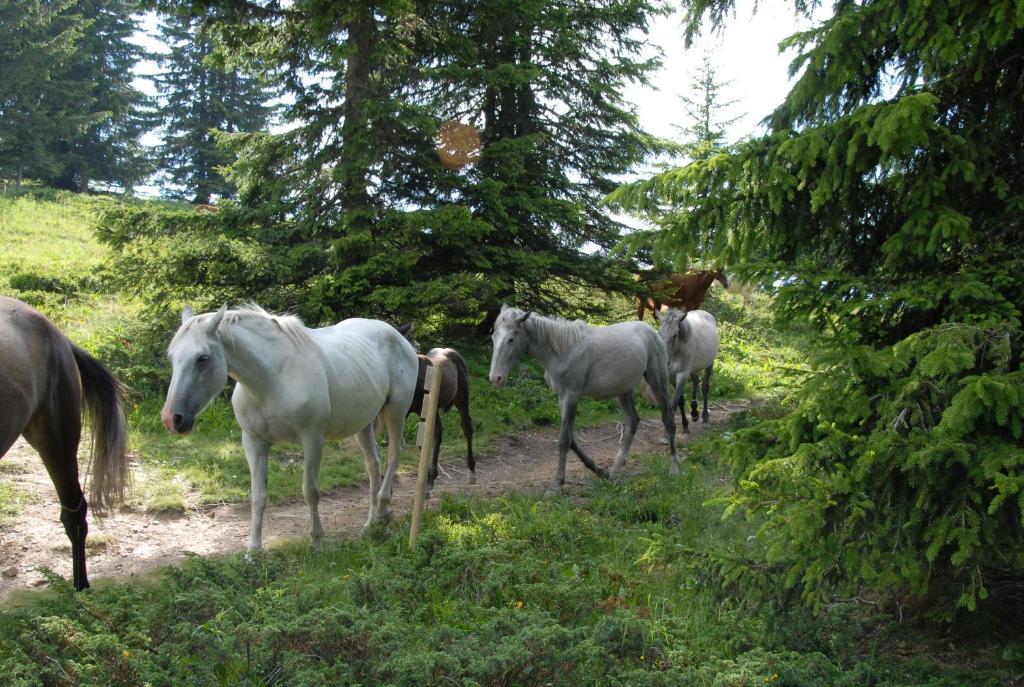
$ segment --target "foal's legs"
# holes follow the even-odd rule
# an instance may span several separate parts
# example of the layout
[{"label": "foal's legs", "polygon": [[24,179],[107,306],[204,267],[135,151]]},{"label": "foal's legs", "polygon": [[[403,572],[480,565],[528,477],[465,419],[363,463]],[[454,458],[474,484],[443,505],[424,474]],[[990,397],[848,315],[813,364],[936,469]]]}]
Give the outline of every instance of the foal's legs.
[{"label": "foal's legs", "polygon": [[636,409],[632,390],[617,398],[618,403],[627,421],[623,434],[618,453],[610,472],[612,479],[616,478],[624,465],[632,442],[640,421],[639,415]]},{"label": "foal's legs", "polygon": [[469,414],[468,399],[468,393],[463,392],[461,389],[456,398],[456,403],[460,417],[461,425],[467,444],[467,467],[470,473],[469,484],[476,484],[475,463],[472,446],[473,429],[472,420]]},{"label": "foal's legs", "polygon": [[254,436],[243,430],[242,435],[242,442],[250,472],[251,484],[251,521],[250,536],[247,548],[250,551],[261,549],[262,523],[267,500],[268,463],[270,444],[262,439]]},{"label": "foal's legs", "polygon": [[381,483],[381,463],[380,452],[373,431],[373,422],[370,425],[356,434],[357,443],[362,451],[369,481],[369,509],[368,518],[363,528],[364,532],[378,521],[377,515],[378,511],[378,495]]},{"label": "foal's legs", "polygon": [[438,466],[439,454],[441,445],[443,429],[443,424],[441,420],[441,414],[439,409],[435,422],[433,456],[432,462],[428,470],[428,481],[427,492],[433,487],[439,471]]},{"label": "foal's legs", "polygon": [[318,506],[320,495],[319,477],[324,439],[322,433],[303,435],[302,440],[304,458],[303,479],[303,494],[310,511],[310,535],[313,545],[317,544],[323,535],[323,528],[319,515]]},{"label": "foal's legs", "polygon": [[88,529],[86,517],[87,513],[87,504],[79,482],[77,452],[80,440],[81,424],[79,409],[75,407],[57,407],[58,403],[51,403],[33,417],[24,430],[25,438],[39,454],[54,485],[61,507],[60,519],[71,544],[73,584],[77,591],[89,587],[86,570],[85,545]]}]

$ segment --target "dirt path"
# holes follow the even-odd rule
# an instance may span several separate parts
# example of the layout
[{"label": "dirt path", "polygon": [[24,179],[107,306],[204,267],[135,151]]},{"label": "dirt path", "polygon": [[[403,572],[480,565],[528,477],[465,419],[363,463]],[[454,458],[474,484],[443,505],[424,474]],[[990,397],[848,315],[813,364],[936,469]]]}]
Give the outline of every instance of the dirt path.
[{"label": "dirt path", "polygon": [[[247,542],[250,518],[248,502],[202,508],[182,513],[151,513],[127,508],[102,520],[91,518],[87,556],[90,580],[134,575],[180,562],[188,552],[203,555],[241,551]],[[0,528],[0,600],[17,590],[44,587],[47,581],[38,570],[43,566],[65,577],[71,576],[70,545],[58,520],[59,511],[51,483],[36,453],[21,439],[3,459],[0,481],[8,481],[29,498],[12,525]],[[444,492],[470,492],[493,496],[513,491],[539,491],[553,480],[557,459],[557,427],[501,438],[477,457],[478,484],[468,485],[465,464],[452,461],[442,464],[442,471],[427,506],[431,507]],[[320,513],[327,536],[357,536],[367,516],[368,498],[366,482],[358,486],[327,491],[321,496]],[[272,547],[276,541],[308,535],[308,509],[300,497],[297,501],[268,506],[264,520],[263,545]],[[599,465],[609,466],[614,458],[621,430],[620,423],[609,423],[577,432],[581,444]],[[635,438],[631,453],[660,450],[667,457],[667,448],[659,444],[661,422],[645,418]],[[393,502],[396,517],[402,517],[411,507],[416,478],[407,474],[396,480]],[[568,462],[566,485],[569,490],[595,478],[571,453]],[[742,403],[712,406],[712,426],[724,423],[731,415],[746,407]],[[691,423],[691,430],[698,435],[706,429],[699,423]],[[627,471],[639,469],[635,461],[629,461]],[[413,460],[413,451],[405,451],[405,461]],[[686,438],[682,438],[681,458],[685,456]]]}]

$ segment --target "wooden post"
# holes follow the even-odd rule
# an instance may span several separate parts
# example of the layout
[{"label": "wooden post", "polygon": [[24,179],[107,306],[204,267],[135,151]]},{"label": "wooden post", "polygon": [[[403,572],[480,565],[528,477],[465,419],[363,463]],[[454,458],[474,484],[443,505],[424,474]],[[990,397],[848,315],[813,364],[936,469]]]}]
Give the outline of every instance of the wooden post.
[{"label": "wooden post", "polygon": [[409,542],[410,548],[414,550],[421,525],[429,467],[434,447],[439,392],[441,375],[437,369],[429,362],[425,370],[424,385],[425,401],[417,435],[417,444],[420,448],[420,455],[416,490],[414,499]]}]

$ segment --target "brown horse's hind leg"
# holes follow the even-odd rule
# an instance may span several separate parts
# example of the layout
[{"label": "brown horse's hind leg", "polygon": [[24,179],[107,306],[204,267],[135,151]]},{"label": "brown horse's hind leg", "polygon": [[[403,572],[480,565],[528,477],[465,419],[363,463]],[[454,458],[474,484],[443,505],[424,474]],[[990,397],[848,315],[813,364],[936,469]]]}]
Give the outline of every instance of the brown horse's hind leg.
[{"label": "brown horse's hind leg", "polygon": [[[79,482],[77,453],[82,429],[78,408],[64,408],[59,411],[52,407],[40,411],[25,429],[24,436],[40,455],[54,485],[61,507],[60,519],[71,544],[72,552],[73,582],[75,589],[79,591],[89,586],[86,569],[85,544],[88,531],[87,520],[87,503]],[[60,422],[54,422],[55,417],[62,418]]]}]

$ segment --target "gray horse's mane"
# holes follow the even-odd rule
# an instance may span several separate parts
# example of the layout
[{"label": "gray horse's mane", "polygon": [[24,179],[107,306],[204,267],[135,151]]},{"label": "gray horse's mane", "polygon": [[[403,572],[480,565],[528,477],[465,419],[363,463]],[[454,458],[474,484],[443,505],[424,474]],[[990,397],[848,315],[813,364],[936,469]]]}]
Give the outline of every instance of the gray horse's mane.
[{"label": "gray horse's mane", "polygon": [[[523,325],[529,329],[530,334],[548,344],[559,355],[565,354],[581,340],[591,326],[583,320],[568,320],[560,317],[539,315],[533,312]],[[517,318],[522,317],[523,311],[513,308],[508,308],[501,317]]]}]

